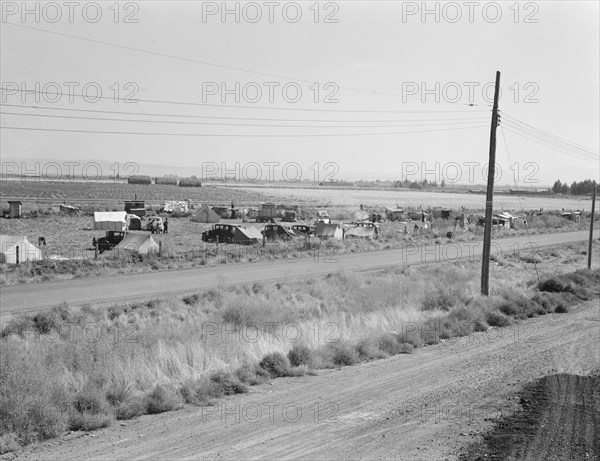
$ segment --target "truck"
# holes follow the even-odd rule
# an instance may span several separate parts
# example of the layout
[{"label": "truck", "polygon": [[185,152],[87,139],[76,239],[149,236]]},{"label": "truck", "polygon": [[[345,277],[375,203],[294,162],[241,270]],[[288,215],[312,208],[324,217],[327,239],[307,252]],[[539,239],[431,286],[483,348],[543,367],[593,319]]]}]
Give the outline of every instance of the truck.
[{"label": "truck", "polygon": [[277,212],[276,205],[271,202],[264,202],[260,204],[257,219],[256,217],[256,222],[260,223],[265,222],[270,222],[274,223],[277,216]]},{"label": "truck", "polygon": [[321,223],[329,224],[331,221],[327,211],[325,210],[317,210],[317,218],[315,222],[316,223],[320,222]]},{"label": "truck", "polygon": [[285,210],[282,219],[280,219],[284,222],[296,222],[297,220],[297,215],[296,211],[290,210]]},{"label": "truck", "polygon": [[127,233],[126,231],[107,230],[105,236],[98,239],[94,238],[92,243],[94,247],[97,245],[99,253],[112,250],[116,246],[121,242]]}]

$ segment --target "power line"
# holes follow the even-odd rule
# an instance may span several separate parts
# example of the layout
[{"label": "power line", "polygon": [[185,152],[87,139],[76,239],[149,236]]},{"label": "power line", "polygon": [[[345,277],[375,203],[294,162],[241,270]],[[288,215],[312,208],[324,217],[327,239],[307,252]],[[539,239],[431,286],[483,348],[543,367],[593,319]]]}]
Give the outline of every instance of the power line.
[{"label": "power line", "polygon": [[580,160],[588,161],[597,163],[597,159],[594,159],[573,153],[559,146],[556,146],[542,140],[540,140],[525,132],[521,131],[517,128],[513,127],[509,124],[507,124],[507,130],[513,133],[523,137],[543,146],[543,147],[547,147],[562,153],[569,156],[576,158]]},{"label": "power line", "polygon": [[[268,77],[313,84],[315,80],[300,79],[288,76],[263,72],[244,68],[184,57],[142,49],[142,48],[133,47],[80,36],[43,29],[16,23],[6,22],[6,24],[14,26],[60,36],[123,49],[130,51],[177,60],[185,62],[200,64],[214,67]],[[337,86],[342,89],[358,92],[383,96],[400,97],[405,99],[405,95],[377,91],[345,86]]]},{"label": "power line", "polygon": [[386,128],[448,125],[473,124],[473,121],[454,121],[442,123],[424,123],[397,125],[370,125],[366,126],[362,125],[338,126],[316,125],[284,125],[245,123],[202,122],[180,121],[146,120],[115,118],[73,116],[49,114],[38,114],[11,112],[0,112],[0,115],[8,115],[50,118],[102,121],[119,122],[150,123],[173,124],[191,125],[214,126],[258,127],[281,128],[340,128],[344,129],[353,128]]},{"label": "power line", "polygon": [[15,104],[4,104],[0,103],[0,107],[6,107],[23,108],[39,110],[66,111],[92,113],[144,116],[161,117],[189,118],[230,120],[268,121],[285,122],[304,122],[359,123],[394,123],[432,121],[438,122],[459,120],[464,121],[471,120],[475,121],[484,120],[480,117],[474,118],[455,118],[433,119],[418,119],[396,120],[353,120],[331,119],[326,120],[322,119],[301,119],[249,117],[218,116],[208,115],[185,115],[179,114],[149,113],[100,110],[34,106]]},{"label": "power line", "polygon": [[542,138],[548,138],[558,144],[563,144],[571,148],[579,150],[585,153],[590,154],[595,156],[599,156],[600,154],[586,147],[577,144],[548,132],[542,130],[534,127],[508,114],[503,113],[507,118],[508,121],[513,123],[513,125],[520,125],[523,130],[529,131],[533,134]]},{"label": "power line", "polygon": [[404,134],[434,132],[449,131],[480,128],[485,127],[485,125],[475,125],[477,126],[426,130],[395,132],[356,133],[315,134],[216,134],[212,133],[208,134],[194,133],[167,133],[145,132],[130,132],[128,131],[122,132],[95,130],[54,129],[44,128],[15,127],[9,126],[0,128],[0,130],[22,130],[31,131],[54,132],[86,133],[91,134],[107,134],[130,135],[170,136],[213,137],[262,137],[266,138],[275,137],[281,138],[308,137],[336,137],[359,136],[396,135]]},{"label": "power line", "polygon": [[[140,102],[158,104],[168,104],[190,106],[244,109],[267,110],[294,111],[317,112],[350,113],[388,113],[392,114],[413,113],[417,114],[424,113],[466,113],[489,112],[488,110],[461,110],[439,111],[428,110],[422,111],[405,111],[383,110],[355,110],[333,109],[300,108],[296,107],[292,108],[277,107],[257,106],[217,104],[180,101],[157,100],[134,98],[136,99],[124,99],[116,97],[102,96],[94,96],[93,99],[99,99],[108,100],[114,102],[123,102],[127,103]],[[0,91],[15,91],[23,93],[43,94],[59,96],[84,98],[87,96],[76,94],[65,94],[61,92],[52,92],[37,90],[31,90],[0,87]]]}]

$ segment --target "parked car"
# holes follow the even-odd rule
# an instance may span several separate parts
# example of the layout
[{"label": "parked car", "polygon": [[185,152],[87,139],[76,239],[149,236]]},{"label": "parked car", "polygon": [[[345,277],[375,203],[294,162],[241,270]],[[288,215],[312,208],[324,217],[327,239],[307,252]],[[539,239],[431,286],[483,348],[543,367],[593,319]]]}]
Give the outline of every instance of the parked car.
[{"label": "parked car", "polygon": [[261,232],[267,239],[277,239],[288,240],[296,237],[296,233],[293,230],[289,225],[279,224],[267,224]]},{"label": "parked car", "polygon": [[98,239],[93,238],[93,245],[97,245],[99,253],[111,250],[121,242],[125,236],[127,232],[125,231],[118,231],[110,230],[106,232],[105,236]]},{"label": "parked car", "polygon": [[308,225],[298,224],[292,226],[292,229],[295,233],[305,235],[316,235],[316,226],[312,225]]}]

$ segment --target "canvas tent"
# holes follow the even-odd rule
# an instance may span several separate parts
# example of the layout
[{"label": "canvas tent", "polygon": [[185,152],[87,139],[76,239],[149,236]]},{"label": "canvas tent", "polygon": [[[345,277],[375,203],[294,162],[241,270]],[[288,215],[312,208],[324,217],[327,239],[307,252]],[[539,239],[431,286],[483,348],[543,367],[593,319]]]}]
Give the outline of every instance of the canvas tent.
[{"label": "canvas tent", "polygon": [[220,219],[219,215],[212,210],[208,205],[204,204],[192,217],[191,220],[192,222],[203,223],[219,223]]},{"label": "canvas tent", "polygon": [[315,224],[316,230],[316,234],[319,238],[324,239],[330,239],[328,238],[339,240],[343,239],[343,232],[341,226],[338,224],[332,224],[326,223],[318,222]]},{"label": "canvas tent", "polygon": [[28,241],[27,237],[23,236],[16,236],[0,235],[0,262],[11,264],[17,264],[17,246],[18,248],[18,262],[41,260],[43,256],[42,252],[39,248]]},{"label": "canvas tent", "polygon": [[127,213],[124,211],[117,212],[94,212],[93,221],[93,230],[105,230],[124,231],[128,229],[128,222]]},{"label": "canvas tent", "polygon": [[374,227],[358,226],[345,231],[345,238],[362,238],[371,239],[377,237],[376,228]]},{"label": "canvas tent", "polygon": [[128,233],[123,239],[114,249],[118,251],[130,251],[139,254],[144,254],[155,253],[159,251],[159,246],[149,233]]},{"label": "canvas tent", "polygon": [[248,227],[235,226],[236,231],[235,236],[235,243],[244,244],[258,243],[263,237],[259,230],[252,226]]}]

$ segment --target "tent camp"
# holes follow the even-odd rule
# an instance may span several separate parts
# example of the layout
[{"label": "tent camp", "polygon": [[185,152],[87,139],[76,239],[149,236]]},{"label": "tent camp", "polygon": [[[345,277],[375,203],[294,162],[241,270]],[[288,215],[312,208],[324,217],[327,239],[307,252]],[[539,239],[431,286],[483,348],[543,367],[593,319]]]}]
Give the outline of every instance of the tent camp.
[{"label": "tent camp", "polygon": [[330,239],[328,238],[339,240],[343,240],[343,232],[341,226],[338,224],[334,224],[319,222],[315,223],[316,230],[316,234],[318,238],[325,239]]},{"label": "tent camp", "polygon": [[93,230],[107,230],[124,231],[128,229],[128,222],[127,213],[124,211],[117,212],[94,212],[93,219]]},{"label": "tent camp", "polygon": [[23,236],[16,236],[0,235],[0,262],[4,263],[13,264],[17,264],[17,246],[18,248],[18,262],[41,260],[43,256],[42,251],[37,247],[28,241],[27,237]]},{"label": "tent camp", "polygon": [[361,238],[372,239],[377,238],[378,235],[376,227],[358,226],[347,230],[344,234],[345,238]]},{"label": "tent camp", "polygon": [[197,213],[192,216],[191,221],[198,223],[216,223],[220,221],[219,215],[212,210],[208,205],[204,204],[198,211]]},{"label": "tent camp", "polygon": [[159,246],[149,233],[128,233],[114,249],[118,251],[130,251],[139,254],[144,254],[155,253],[159,251]]}]

